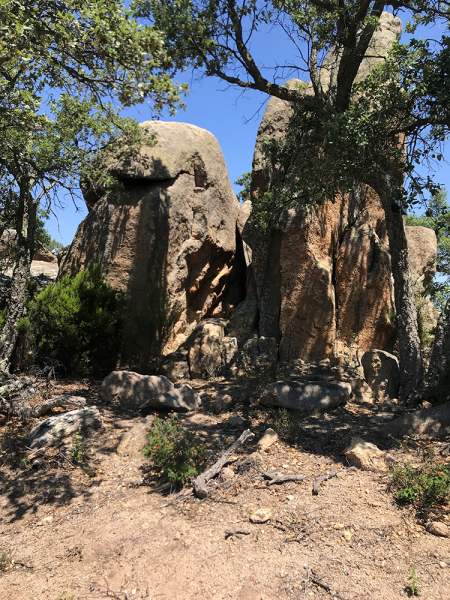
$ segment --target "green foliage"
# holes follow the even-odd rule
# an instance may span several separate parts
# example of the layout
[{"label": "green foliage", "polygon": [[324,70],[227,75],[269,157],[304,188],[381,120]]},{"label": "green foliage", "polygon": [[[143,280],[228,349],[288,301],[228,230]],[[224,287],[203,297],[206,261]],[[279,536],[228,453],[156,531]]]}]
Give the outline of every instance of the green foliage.
[{"label": "green foliage", "polygon": [[418,576],[417,576],[414,568],[412,568],[411,573],[408,578],[408,584],[406,587],[406,591],[412,596],[414,595],[418,596],[420,592],[419,587],[421,582]]},{"label": "green foliage", "polygon": [[38,360],[42,362],[52,359],[61,362],[68,372],[87,373],[102,373],[114,367],[119,354],[121,341],[123,298],[103,280],[101,265],[95,265],[91,270],[84,270],[72,279],[65,275],[57,284],[49,286],[30,303],[28,316],[31,326],[31,332]]},{"label": "green foliage", "polygon": [[242,203],[248,200],[251,200],[251,185],[252,171],[243,172],[241,176],[233,183],[244,188],[237,194],[237,198],[240,203]]},{"label": "green foliage", "polygon": [[438,503],[444,502],[448,499],[450,491],[450,466],[444,463],[425,464],[423,467],[415,467],[408,463],[395,466],[391,472],[391,486],[395,491],[395,498],[402,503],[412,504],[419,508],[426,508],[431,507]]},{"label": "green foliage", "polygon": [[148,437],[148,442],[143,449],[144,454],[148,456],[156,467],[161,470],[161,475],[171,483],[178,486],[183,486],[186,482],[197,474],[204,461],[204,447],[194,434],[184,430],[176,414],[172,414],[164,420],[155,416]]},{"label": "green foliage", "polygon": [[148,294],[146,304],[134,305],[128,315],[127,322],[124,328],[123,357],[128,363],[141,367],[148,367],[152,360],[158,358],[161,354],[162,350],[170,335],[179,311],[178,305],[172,306],[164,289],[155,285]]},{"label": "green foliage", "polygon": [[71,452],[72,460],[75,462],[83,462],[86,456],[87,452],[87,445],[84,441],[84,438],[82,434],[82,430],[81,425],[74,436],[73,440],[73,444]]}]

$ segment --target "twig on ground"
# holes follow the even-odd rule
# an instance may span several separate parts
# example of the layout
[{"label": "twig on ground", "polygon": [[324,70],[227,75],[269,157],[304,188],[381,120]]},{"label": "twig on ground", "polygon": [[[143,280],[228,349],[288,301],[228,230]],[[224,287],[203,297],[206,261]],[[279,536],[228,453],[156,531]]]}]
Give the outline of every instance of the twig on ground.
[{"label": "twig on ground", "polygon": [[313,577],[312,576],[311,581],[313,583],[317,586],[323,589],[332,596],[332,597],[337,598],[340,600],[346,600],[346,598],[341,595],[337,592],[332,589],[331,587],[317,579]]},{"label": "twig on ground", "polygon": [[306,475],[299,474],[297,475],[294,474],[282,475],[278,473],[273,473],[273,474],[263,471],[262,472],[263,477],[268,480],[266,483],[269,486],[273,484],[277,484],[282,483],[296,481],[301,481],[305,479]]},{"label": "twig on ground", "polygon": [[339,473],[342,472],[334,467],[331,471],[326,473],[326,474],[319,477],[314,481],[313,489],[312,491],[313,495],[317,495],[319,491],[319,489],[323,482],[324,482],[334,477]]},{"label": "twig on ground", "polygon": [[241,444],[255,436],[248,428],[241,435],[221,456],[215,464],[206,471],[197,477],[194,482],[194,492],[197,497],[202,499],[207,497],[208,494],[207,485],[210,480],[219,473],[230,457]]}]

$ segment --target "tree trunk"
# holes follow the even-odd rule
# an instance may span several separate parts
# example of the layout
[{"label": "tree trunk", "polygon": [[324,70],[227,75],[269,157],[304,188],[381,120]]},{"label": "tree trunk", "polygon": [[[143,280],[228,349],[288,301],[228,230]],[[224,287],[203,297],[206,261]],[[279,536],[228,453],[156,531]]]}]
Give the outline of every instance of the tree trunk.
[{"label": "tree trunk", "polygon": [[401,400],[407,400],[413,392],[421,388],[423,381],[423,368],[420,337],[418,331],[417,315],[409,263],[407,243],[402,213],[400,205],[395,200],[401,197],[402,183],[401,176],[394,175],[391,171],[387,170],[366,181],[379,195],[384,209],[388,235],[391,260],[391,268],[394,281],[394,294],[400,358],[400,370]]},{"label": "tree trunk", "polygon": [[15,253],[15,264],[13,270],[11,292],[8,312],[0,338],[0,370],[5,373],[9,371],[12,355],[14,351],[18,337],[17,324],[23,316],[27,281],[30,277],[31,263],[34,251],[34,243],[36,223],[37,206],[32,197],[30,184],[30,180],[25,180],[21,183],[16,220],[17,242]]}]

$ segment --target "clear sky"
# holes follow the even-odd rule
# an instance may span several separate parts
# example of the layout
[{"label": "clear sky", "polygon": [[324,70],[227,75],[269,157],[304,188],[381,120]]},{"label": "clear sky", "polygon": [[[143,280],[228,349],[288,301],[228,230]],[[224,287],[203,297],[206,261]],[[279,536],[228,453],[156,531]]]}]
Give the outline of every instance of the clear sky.
[{"label": "clear sky", "polygon": [[[232,184],[244,171],[250,171],[257,131],[268,100],[267,96],[257,91],[236,89],[217,79],[207,78],[192,81],[186,73],[176,79],[188,83],[191,91],[185,100],[187,110],[180,110],[173,118],[164,112],[160,120],[166,120],[184,122],[199,126],[213,133],[218,140],[225,158]],[[52,237],[66,245],[70,244],[79,224],[88,213],[83,202],[79,202],[77,210],[68,198],[65,210],[56,209],[56,217],[51,217],[46,226]],[[256,56],[260,56],[265,65],[281,63],[295,55],[295,49],[283,33],[272,31],[261,35],[253,42],[252,50]],[[126,115],[140,122],[151,120],[153,113],[151,107],[144,104],[127,111]],[[436,180],[450,189],[450,174],[448,165],[443,162],[440,171],[436,173]],[[306,80],[304,73],[286,73],[286,79],[293,77]],[[407,41],[408,36],[404,34],[401,41]],[[236,192],[240,188],[235,186]]]}]

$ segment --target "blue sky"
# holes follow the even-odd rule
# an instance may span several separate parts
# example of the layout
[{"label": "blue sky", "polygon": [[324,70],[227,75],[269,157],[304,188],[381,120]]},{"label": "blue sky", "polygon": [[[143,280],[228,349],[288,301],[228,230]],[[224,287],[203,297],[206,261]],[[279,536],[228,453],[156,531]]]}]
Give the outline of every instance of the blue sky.
[{"label": "blue sky", "polygon": [[[211,78],[192,80],[190,75],[184,73],[177,80],[188,83],[191,91],[185,100],[187,110],[181,110],[173,117],[164,112],[160,120],[166,120],[184,122],[199,126],[213,133],[218,140],[225,158],[232,184],[244,171],[250,171],[257,131],[268,100],[267,95],[251,90],[242,90],[230,87],[225,82]],[[78,202],[78,211],[69,198],[65,210],[55,209],[56,215],[50,218],[46,226],[52,237],[66,245],[70,244],[79,224],[88,213],[83,202]],[[293,46],[284,35],[275,30],[261,35],[253,41],[252,51],[266,64],[279,64],[290,58],[295,54]],[[135,119],[139,122],[150,120],[154,114],[150,106],[144,104],[127,111],[125,115]],[[436,175],[436,180],[450,189],[450,172],[447,164],[443,163]],[[306,79],[301,73],[291,74],[286,79],[296,76],[301,79]],[[403,35],[402,41],[406,41],[409,36]],[[236,191],[240,188],[235,186]]]}]

